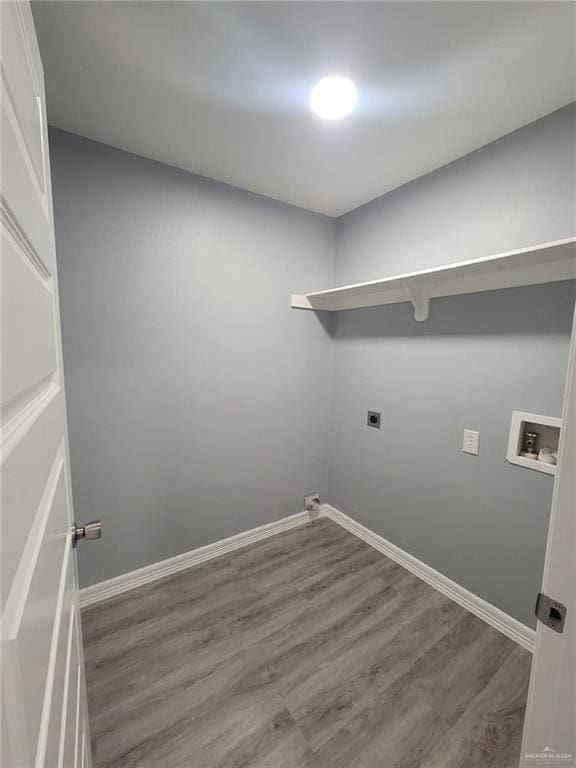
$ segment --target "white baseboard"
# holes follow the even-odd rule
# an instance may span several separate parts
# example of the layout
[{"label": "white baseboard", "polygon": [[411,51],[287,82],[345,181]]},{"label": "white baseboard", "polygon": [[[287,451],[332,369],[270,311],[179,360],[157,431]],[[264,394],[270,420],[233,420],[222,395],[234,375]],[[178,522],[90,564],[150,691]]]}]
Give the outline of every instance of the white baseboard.
[{"label": "white baseboard", "polygon": [[[330,519],[396,562],[448,597],[528,650],[533,652],[535,644],[535,631],[459,585],[445,576],[330,505],[322,504],[318,515]],[[225,539],[85,588],[80,591],[80,606],[84,608],[145,584],[178,572],[309,522],[311,518],[308,512],[301,512],[296,514]]]},{"label": "white baseboard", "polygon": [[405,568],[442,593],[529,651],[534,652],[536,632],[532,629],[481,598],[462,587],[445,576],[330,505],[323,503],[319,515],[329,518]]},{"label": "white baseboard", "polygon": [[80,606],[84,608],[145,584],[186,569],[244,547],[266,538],[310,522],[309,512],[301,512],[202,547],[121,575],[85,588],[80,591]]}]

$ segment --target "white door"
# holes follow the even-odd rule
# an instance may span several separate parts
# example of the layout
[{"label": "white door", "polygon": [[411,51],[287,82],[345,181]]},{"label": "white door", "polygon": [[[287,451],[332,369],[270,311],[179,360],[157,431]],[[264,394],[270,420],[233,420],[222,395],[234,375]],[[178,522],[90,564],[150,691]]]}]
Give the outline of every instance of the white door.
[{"label": "white door", "polygon": [[1,228],[1,418],[0,435],[2,496],[1,519],[2,767],[11,768],[91,766],[86,703],[75,550],[72,546],[72,511],[53,224],[43,74],[30,6],[27,2],[0,2],[1,146],[0,224]]},{"label": "white door", "polygon": [[564,629],[561,634],[538,621],[535,652],[532,669],[520,765],[524,768],[534,768],[539,765],[571,767],[576,766],[576,317],[575,313],[568,367],[558,468],[554,490],[542,590],[546,595],[567,608]]}]

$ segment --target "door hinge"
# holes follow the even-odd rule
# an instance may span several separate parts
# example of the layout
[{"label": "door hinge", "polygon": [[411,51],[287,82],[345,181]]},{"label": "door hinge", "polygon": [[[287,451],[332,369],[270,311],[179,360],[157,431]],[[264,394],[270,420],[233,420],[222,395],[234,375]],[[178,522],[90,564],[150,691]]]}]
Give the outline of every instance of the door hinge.
[{"label": "door hinge", "polygon": [[538,620],[558,633],[563,633],[567,610],[566,606],[542,593],[539,593],[536,602],[535,613]]}]

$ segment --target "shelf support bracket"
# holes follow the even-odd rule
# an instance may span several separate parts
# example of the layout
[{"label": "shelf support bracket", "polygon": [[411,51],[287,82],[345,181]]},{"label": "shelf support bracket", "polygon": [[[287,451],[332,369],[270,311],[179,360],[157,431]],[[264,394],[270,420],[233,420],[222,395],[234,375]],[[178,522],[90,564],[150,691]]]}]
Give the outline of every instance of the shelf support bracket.
[{"label": "shelf support bracket", "polygon": [[410,301],[413,305],[414,309],[414,316],[416,321],[421,322],[425,321],[429,319],[429,305],[430,301],[429,297],[425,295],[421,288],[407,280],[403,280],[402,284]]}]

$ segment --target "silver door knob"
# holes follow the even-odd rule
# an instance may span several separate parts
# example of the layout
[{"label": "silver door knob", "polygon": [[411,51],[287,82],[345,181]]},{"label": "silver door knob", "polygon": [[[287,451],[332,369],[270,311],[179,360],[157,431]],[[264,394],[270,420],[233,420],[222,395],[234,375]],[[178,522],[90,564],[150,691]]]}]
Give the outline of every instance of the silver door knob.
[{"label": "silver door knob", "polygon": [[85,539],[100,539],[102,534],[102,522],[99,520],[93,520],[82,526],[78,526],[74,522],[72,528],[72,546],[75,548],[80,540]]}]

